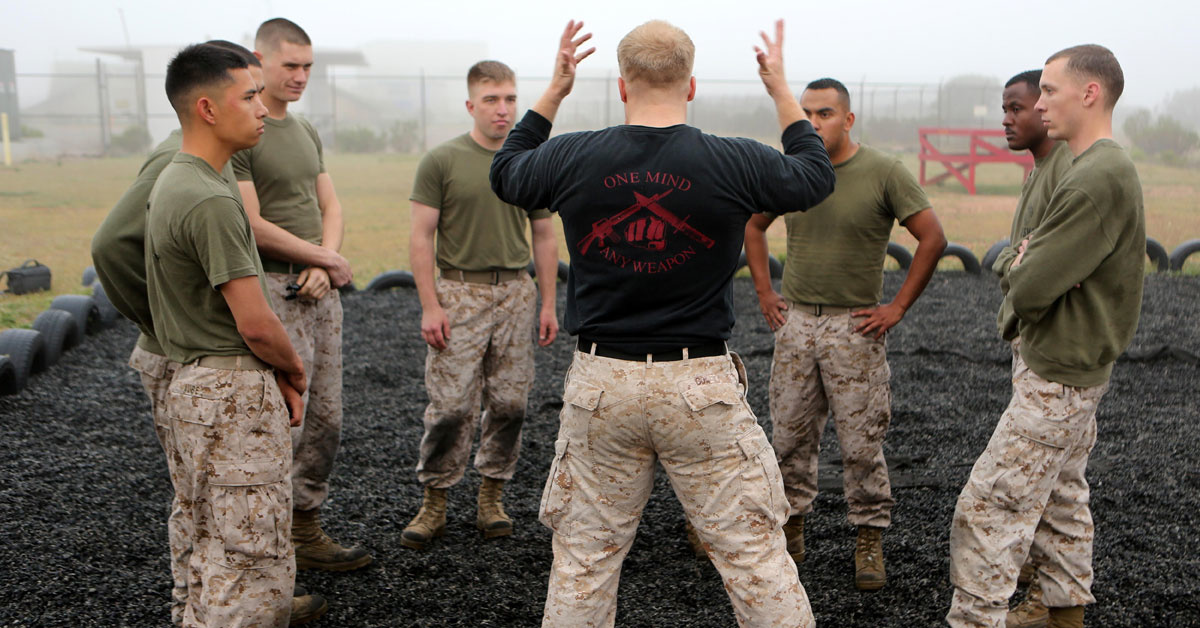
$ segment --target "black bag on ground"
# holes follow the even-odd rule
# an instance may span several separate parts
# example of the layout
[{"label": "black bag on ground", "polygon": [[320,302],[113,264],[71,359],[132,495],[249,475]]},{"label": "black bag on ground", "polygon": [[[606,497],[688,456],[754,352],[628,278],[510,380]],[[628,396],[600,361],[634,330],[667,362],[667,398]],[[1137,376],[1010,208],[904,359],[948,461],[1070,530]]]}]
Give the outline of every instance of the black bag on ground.
[{"label": "black bag on ground", "polygon": [[17,295],[40,291],[49,291],[51,286],[51,271],[48,267],[39,263],[34,259],[27,260],[19,267],[11,269],[1,274],[7,275],[8,292]]}]

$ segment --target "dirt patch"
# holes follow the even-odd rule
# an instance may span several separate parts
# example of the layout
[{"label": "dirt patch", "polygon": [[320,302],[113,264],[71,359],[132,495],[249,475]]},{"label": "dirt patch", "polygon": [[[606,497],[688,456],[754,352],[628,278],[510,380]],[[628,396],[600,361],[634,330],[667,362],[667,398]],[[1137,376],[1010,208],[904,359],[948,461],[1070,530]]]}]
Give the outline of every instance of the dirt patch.
[{"label": "dirt patch", "polygon": [[[335,537],[369,546],[377,561],[362,572],[338,575],[302,572],[299,581],[331,598],[329,615],[316,626],[537,626],[540,620],[551,556],[549,531],[536,522],[536,509],[553,451],[563,374],[572,355],[567,337],[537,353],[537,382],[531,395],[521,460],[505,502],[517,525],[514,538],[484,542],[472,526],[478,476],[473,470],[451,493],[448,535],[424,553],[400,547],[399,532],[416,510],[422,492],[413,472],[424,404],[419,306],[412,291],[350,295],[345,301],[346,429],[325,518]],[[90,339],[17,396],[0,397],[0,525],[0,626],[166,626],[169,591],[165,519],[171,490],[138,378],[124,365],[136,334],[130,324]],[[952,592],[947,577],[948,530],[955,498],[1009,398],[1008,353],[993,329],[999,294],[994,280],[939,272],[919,303],[889,339],[894,415],[886,449],[891,458],[911,461],[902,471],[920,488],[897,488],[894,526],[883,536],[890,581],[884,590],[867,595],[853,590],[853,533],[841,494],[824,492],[808,525],[808,559],[799,569],[819,623],[825,626],[927,626],[940,624]],[[1200,523],[1200,414],[1194,404],[1200,367],[1187,358],[1200,353],[1200,279],[1150,276],[1147,281],[1142,323],[1128,359],[1119,363],[1099,415],[1100,433],[1090,473],[1096,530],[1096,605],[1089,610],[1089,625],[1111,627],[1200,625],[1195,579],[1200,557],[1192,548]],[[681,511],[661,473],[623,573],[617,622],[620,626],[733,626],[732,610],[716,572],[686,549]],[[748,279],[734,281],[739,320],[731,346],[743,355],[751,375],[750,403],[768,430],[767,383],[772,346]],[[822,459],[836,460],[837,446],[831,429],[825,434]],[[889,272],[886,290],[894,294],[903,277]]]}]

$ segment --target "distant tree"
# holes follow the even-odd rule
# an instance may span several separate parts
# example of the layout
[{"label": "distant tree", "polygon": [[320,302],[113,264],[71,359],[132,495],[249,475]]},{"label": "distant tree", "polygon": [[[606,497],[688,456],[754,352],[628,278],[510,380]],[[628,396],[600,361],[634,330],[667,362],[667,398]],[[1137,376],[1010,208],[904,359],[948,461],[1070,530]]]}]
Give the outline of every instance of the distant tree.
[{"label": "distant tree", "polygon": [[1200,135],[1171,116],[1161,115],[1155,120],[1149,110],[1142,108],[1129,115],[1123,125],[1124,132],[1135,146],[1148,155],[1172,164],[1180,162],[1186,154],[1200,146]]},{"label": "distant tree", "polygon": [[1190,89],[1175,92],[1169,97],[1164,108],[1165,113],[1189,126],[1194,130],[1200,130],[1200,87],[1194,87]]}]

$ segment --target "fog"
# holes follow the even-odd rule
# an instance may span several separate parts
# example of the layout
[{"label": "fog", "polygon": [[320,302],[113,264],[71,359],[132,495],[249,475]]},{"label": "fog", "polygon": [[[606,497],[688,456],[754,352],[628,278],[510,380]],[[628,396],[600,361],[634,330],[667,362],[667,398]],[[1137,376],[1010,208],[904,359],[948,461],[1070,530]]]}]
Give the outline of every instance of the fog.
[{"label": "fog", "polygon": [[847,81],[934,82],[959,74],[984,74],[1003,78],[1041,64],[1052,51],[1079,43],[1099,43],[1112,49],[1125,68],[1129,102],[1157,106],[1171,90],[1200,82],[1190,69],[1200,57],[1200,4],[1182,0],[1156,0],[1134,3],[1111,0],[974,2],[945,0],[830,2],[762,1],[750,3],[706,3],[653,0],[611,0],[579,7],[573,3],[534,1],[501,3],[475,1],[378,3],[359,0],[211,3],[152,0],[35,2],[24,0],[4,0],[0,28],[0,47],[16,50],[17,72],[49,72],[55,59],[87,58],[80,47],[116,46],[131,45],[181,45],[210,38],[243,40],[265,19],[284,15],[307,29],[318,47],[354,48],[378,40],[483,41],[488,55],[506,61],[522,74],[547,74],[559,31],[568,18],[583,19],[594,34],[598,53],[586,63],[586,71],[605,73],[615,67],[615,45],[623,34],[646,19],[664,18],[687,30],[697,44],[696,75],[700,78],[724,79],[754,77],[752,48],[759,32],[780,16],[788,21],[787,61],[790,76],[797,81],[828,75]]}]

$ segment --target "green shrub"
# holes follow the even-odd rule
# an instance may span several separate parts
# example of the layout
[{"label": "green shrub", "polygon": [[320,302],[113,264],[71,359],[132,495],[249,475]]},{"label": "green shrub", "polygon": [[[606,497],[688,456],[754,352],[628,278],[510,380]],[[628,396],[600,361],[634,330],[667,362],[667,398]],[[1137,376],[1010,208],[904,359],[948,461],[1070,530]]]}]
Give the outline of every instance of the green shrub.
[{"label": "green shrub", "polygon": [[385,135],[365,127],[354,127],[346,129],[339,129],[336,134],[336,147],[340,152],[349,153],[373,153],[382,152],[386,148],[387,142]]}]

